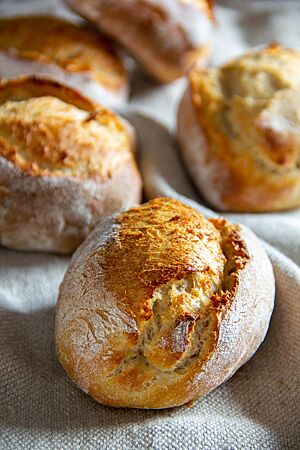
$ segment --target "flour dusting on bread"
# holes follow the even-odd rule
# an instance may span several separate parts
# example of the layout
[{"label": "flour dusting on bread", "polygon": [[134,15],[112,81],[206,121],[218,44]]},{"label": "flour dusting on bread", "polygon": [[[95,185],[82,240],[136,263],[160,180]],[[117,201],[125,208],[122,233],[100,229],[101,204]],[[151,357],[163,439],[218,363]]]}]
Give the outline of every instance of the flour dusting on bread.
[{"label": "flour dusting on bread", "polygon": [[196,211],[174,200],[161,198],[103,220],[90,237],[76,253],[60,288],[56,319],[56,342],[59,359],[72,380],[98,401],[108,405],[147,408],[159,408],[179,405],[206,394],[223,381],[251,356],[265,335],[273,305],[274,285],[271,265],[263,250],[251,233],[222,219],[206,219]]}]

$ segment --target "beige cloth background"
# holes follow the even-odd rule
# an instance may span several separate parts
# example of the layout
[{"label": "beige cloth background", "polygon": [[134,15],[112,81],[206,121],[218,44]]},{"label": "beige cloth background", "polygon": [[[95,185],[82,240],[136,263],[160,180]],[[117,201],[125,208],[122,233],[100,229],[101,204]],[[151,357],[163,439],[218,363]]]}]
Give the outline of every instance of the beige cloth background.
[{"label": "beige cloth background", "polygon": [[[190,449],[300,449],[300,211],[287,213],[262,215],[229,215],[230,219],[246,223],[262,238],[273,263],[277,287],[276,305],[267,339],[255,356],[226,383],[193,406],[161,411],[118,410],[98,405],[71,384],[56,360],[54,346],[54,307],[58,287],[69,260],[55,255],[27,254],[0,249],[0,449]],[[134,110],[144,111],[172,129],[174,124],[176,105],[184,87],[183,80],[166,87],[160,87],[137,73],[134,77],[133,97],[126,112],[138,129],[140,140],[140,162],[144,178],[147,196],[168,195],[182,199],[210,216],[214,213],[206,208],[190,184],[180,162],[174,142],[162,125],[128,112]],[[218,2],[217,17],[219,23],[216,33],[213,63],[219,63],[253,46],[275,39],[286,45],[300,48],[300,2],[286,1],[276,2],[224,0]],[[27,1],[1,0],[0,15],[12,12],[57,11],[64,13],[59,1],[35,0]]]}]

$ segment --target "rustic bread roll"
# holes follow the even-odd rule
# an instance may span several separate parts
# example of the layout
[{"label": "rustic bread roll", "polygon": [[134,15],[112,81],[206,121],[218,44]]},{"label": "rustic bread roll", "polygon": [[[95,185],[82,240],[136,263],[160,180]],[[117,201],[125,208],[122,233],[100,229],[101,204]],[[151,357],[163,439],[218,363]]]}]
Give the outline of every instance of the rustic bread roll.
[{"label": "rustic bread roll", "polygon": [[178,119],[178,136],[184,160],[196,184],[203,195],[214,207],[224,210],[251,212],[283,210],[300,206],[300,52],[281,48],[274,44],[245,55],[227,64],[219,69],[193,70],[190,76],[190,85],[180,105]]},{"label": "rustic bread roll", "polygon": [[87,0],[65,0],[73,9],[84,17],[92,22],[108,35],[120,42],[145,68],[151,74],[159,80],[167,82],[182,76],[195,60],[206,60],[209,52],[212,23],[212,2],[208,0]]},{"label": "rustic bread roll", "polygon": [[25,77],[0,83],[0,244],[13,249],[48,251],[62,253],[72,253],[92,230],[101,216],[139,202],[141,193],[141,182],[132,151],[133,142],[132,135],[124,121],[104,107],[94,104],[73,90],[55,82],[34,77]]},{"label": "rustic bread roll", "polygon": [[44,16],[30,16],[26,17],[13,17],[0,20],[0,77],[10,77],[20,75],[45,74],[80,91],[85,95],[99,102],[115,106],[126,99],[128,91],[128,83],[126,71],[122,61],[109,41],[97,32],[85,26],[79,26],[58,17]]},{"label": "rustic bread roll", "polygon": [[174,200],[159,198],[143,205],[102,220],[92,234],[77,251],[61,285],[56,314],[56,341],[58,357],[71,379],[84,391],[103,404],[117,407],[162,408],[177,406],[205,395],[229,377],[252,356],[265,337],[273,307],[274,295],[274,278],[270,262],[256,237],[245,227],[228,223],[225,219],[206,219],[198,212]]},{"label": "rustic bread roll", "polygon": [[184,159],[196,184],[203,195],[214,207],[224,210],[252,212],[283,210],[300,206],[300,52],[284,49],[275,44],[245,55],[218,69],[200,70],[195,68],[190,76],[190,85],[181,102],[178,117],[178,137]]}]

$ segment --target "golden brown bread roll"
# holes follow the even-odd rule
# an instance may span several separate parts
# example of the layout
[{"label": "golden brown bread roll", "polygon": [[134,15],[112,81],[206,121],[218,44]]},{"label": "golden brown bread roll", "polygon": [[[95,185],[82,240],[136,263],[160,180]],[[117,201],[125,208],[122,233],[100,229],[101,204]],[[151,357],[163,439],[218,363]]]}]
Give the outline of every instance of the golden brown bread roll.
[{"label": "golden brown bread roll", "polygon": [[78,13],[95,24],[101,30],[121,43],[145,68],[151,74],[159,80],[168,82],[182,76],[196,59],[205,62],[209,52],[212,23],[212,2],[207,0],[86,0],[65,0]]},{"label": "golden brown bread roll", "polygon": [[274,297],[274,277],[269,259],[255,236],[244,226],[230,224],[224,219],[206,219],[198,212],[174,200],[160,198],[125,212],[103,219],[91,235],[77,251],[61,285],[56,314],[56,344],[59,359],[70,377],[81,389],[103,404],[117,407],[162,408],[180,405],[205,395],[229,377],[252,356],[265,337],[273,307]]},{"label": "golden brown bread roll", "polygon": [[283,210],[300,206],[300,52],[281,48],[274,44],[247,54],[217,69],[202,70],[195,68],[190,75],[190,85],[180,105],[178,119],[178,137],[184,159],[194,181],[205,198],[215,207],[222,210],[253,212]]},{"label": "golden brown bread roll", "polygon": [[0,245],[19,250],[37,250],[64,253],[72,253],[92,230],[101,216],[137,203],[141,195],[141,181],[132,152],[133,138],[128,125],[121,119],[109,110],[88,100],[72,89],[55,82],[35,77],[25,77],[0,82]]},{"label": "golden brown bread roll", "polygon": [[125,100],[128,92],[128,82],[125,67],[109,40],[94,30],[85,26],[79,26],[60,18],[51,16],[29,16],[27,17],[13,17],[0,20],[0,77],[11,77],[21,75],[45,74],[80,91],[85,95],[101,103],[116,105]]}]

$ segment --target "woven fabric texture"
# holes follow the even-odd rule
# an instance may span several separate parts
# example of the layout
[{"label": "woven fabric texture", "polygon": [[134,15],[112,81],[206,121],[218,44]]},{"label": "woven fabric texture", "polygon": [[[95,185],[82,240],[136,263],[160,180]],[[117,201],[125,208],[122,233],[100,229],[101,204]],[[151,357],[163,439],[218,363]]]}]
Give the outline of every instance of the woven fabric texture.
[{"label": "woven fabric texture", "polygon": [[[54,343],[54,309],[58,287],[68,263],[68,258],[51,255],[19,253],[0,248],[0,449],[105,449],[110,450],[133,449],[225,450],[242,449],[300,449],[300,210],[278,214],[232,214],[227,216],[230,220],[248,225],[261,239],[272,261],[276,278],[276,304],[267,338],[254,357],[223,385],[192,406],[160,411],[146,411],[110,408],[99,405],[72,385],[56,359]],[[185,86],[183,80],[161,88],[138,73],[133,76],[134,83],[132,100],[124,112],[137,128],[139,137],[139,156],[147,197],[151,198],[159,195],[175,197],[193,206],[208,216],[216,214],[205,206],[193,188],[181,164],[173,136],[177,103]],[[300,3],[295,1],[274,2],[223,0],[217,4],[217,25],[213,63],[218,64],[252,47],[274,39],[285,45],[300,48]],[[59,1],[37,0],[23,1],[12,0],[0,2],[0,15],[27,12],[55,12],[69,16]],[[156,120],[141,116],[142,111]]]}]

